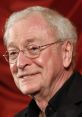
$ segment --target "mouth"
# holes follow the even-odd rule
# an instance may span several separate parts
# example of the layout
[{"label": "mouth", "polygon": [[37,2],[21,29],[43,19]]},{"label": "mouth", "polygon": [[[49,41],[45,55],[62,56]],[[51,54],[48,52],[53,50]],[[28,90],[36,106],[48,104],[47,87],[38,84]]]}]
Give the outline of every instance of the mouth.
[{"label": "mouth", "polygon": [[39,71],[38,73],[34,73],[24,74],[17,75],[18,78],[22,78],[22,79],[26,77],[30,77],[40,74]]}]

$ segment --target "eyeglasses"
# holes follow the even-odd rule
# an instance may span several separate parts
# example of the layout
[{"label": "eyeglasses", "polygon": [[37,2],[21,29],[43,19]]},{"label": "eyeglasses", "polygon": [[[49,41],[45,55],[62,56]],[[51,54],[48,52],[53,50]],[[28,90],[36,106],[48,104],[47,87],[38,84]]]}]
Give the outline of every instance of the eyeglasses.
[{"label": "eyeglasses", "polygon": [[44,45],[40,46],[32,44],[33,45],[28,45],[27,48],[26,46],[24,50],[14,50],[6,51],[4,55],[2,56],[4,56],[6,61],[10,63],[15,63],[17,60],[17,58],[20,52],[23,52],[24,55],[29,58],[32,59],[38,58],[40,55],[41,51],[47,48],[52,45],[63,41],[60,40],[59,40],[55,41],[55,42]]}]

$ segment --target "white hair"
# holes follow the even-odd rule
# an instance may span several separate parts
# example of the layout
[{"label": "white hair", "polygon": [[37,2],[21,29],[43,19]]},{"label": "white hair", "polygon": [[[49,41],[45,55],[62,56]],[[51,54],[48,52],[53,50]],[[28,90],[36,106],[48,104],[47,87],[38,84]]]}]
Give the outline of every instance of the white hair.
[{"label": "white hair", "polygon": [[9,18],[6,23],[5,28],[4,39],[4,43],[6,43],[8,38],[8,32],[9,28],[11,28],[14,23],[19,20],[27,16],[33,12],[37,12],[41,13],[41,14],[46,20],[49,24],[51,26],[55,29],[56,29],[56,34],[57,34],[56,36],[57,38],[62,40],[66,40],[66,39],[74,43],[77,41],[77,36],[76,29],[73,24],[69,21],[70,20],[66,18],[60,14],[58,12],[45,7],[37,6],[33,6],[35,7],[30,7],[20,11],[13,13]]}]

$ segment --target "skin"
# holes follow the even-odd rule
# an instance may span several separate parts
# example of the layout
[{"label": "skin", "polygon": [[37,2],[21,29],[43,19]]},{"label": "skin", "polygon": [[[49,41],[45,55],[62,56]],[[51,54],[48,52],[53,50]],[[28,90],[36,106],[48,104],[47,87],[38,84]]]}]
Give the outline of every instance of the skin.
[{"label": "skin", "polygon": [[[70,66],[72,59],[73,45],[68,41],[64,41],[66,42],[56,44],[47,48],[48,49],[43,50],[38,58],[34,59],[31,59],[27,57],[21,52],[19,54],[17,60],[17,62],[13,64],[10,64],[10,69],[14,79],[16,85],[21,92],[26,95],[31,95],[35,100],[37,104],[40,108],[43,112],[44,111],[48,103],[48,102],[51,98],[62,86],[68,78],[69,78],[73,71],[71,65]],[[49,43],[51,43],[57,40],[56,37],[55,33],[51,27],[49,27],[49,26],[45,20],[41,15],[37,13],[33,13],[33,14],[19,21],[15,22],[13,26],[9,29],[8,34],[9,32],[9,38],[7,41],[7,49],[10,50],[15,48],[22,49],[26,46],[27,42],[36,44],[43,45]]]}]

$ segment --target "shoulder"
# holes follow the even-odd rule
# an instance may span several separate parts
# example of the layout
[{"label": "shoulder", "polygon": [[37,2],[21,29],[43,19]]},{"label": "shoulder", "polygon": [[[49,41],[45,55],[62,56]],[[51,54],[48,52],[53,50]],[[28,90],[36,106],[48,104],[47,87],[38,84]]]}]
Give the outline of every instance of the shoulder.
[{"label": "shoulder", "polygon": [[[71,87],[70,85],[70,91],[69,91],[74,98],[74,99],[77,97],[81,97],[82,99],[82,92],[81,94],[82,86],[82,75],[78,72],[74,73],[72,76],[73,80],[71,84],[70,83]],[[76,97],[74,97],[74,96],[75,96]]]},{"label": "shoulder", "polygon": [[74,80],[73,79],[73,84],[78,85],[79,86],[80,84],[82,88],[82,76],[79,72],[75,72],[72,76]]},{"label": "shoulder", "polygon": [[77,73],[74,73],[72,77],[73,77],[73,80],[71,84],[70,85],[69,91],[68,92],[68,96],[72,104],[76,104],[78,108],[79,107],[81,110],[82,112],[82,92],[81,94],[82,90],[82,75],[80,73],[76,72]]},{"label": "shoulder", "polygon": [[76,78],[75,83],[80,87],[78,88],[82,88],[82,76],[78,71],[75,75]]},{"label": "shoulder", "polygon": [[14,117],[29,117],[29,116],[34,114],[36,111],[37,106],[34,100],[32,99],[28,106],[24,109],[16,114]]},{"label": "shoulder", "polygon": [[26,108],[17,113],[14,117],[26,117],[26,116],[28,112],[28,108]]}]

